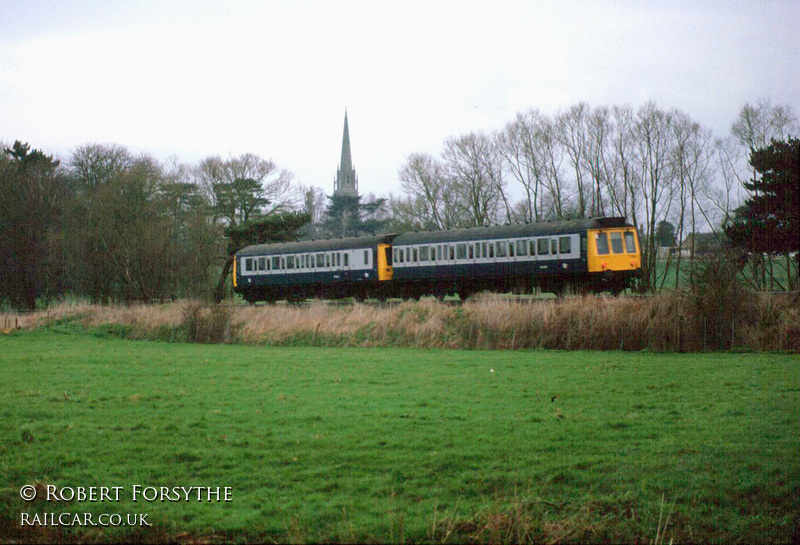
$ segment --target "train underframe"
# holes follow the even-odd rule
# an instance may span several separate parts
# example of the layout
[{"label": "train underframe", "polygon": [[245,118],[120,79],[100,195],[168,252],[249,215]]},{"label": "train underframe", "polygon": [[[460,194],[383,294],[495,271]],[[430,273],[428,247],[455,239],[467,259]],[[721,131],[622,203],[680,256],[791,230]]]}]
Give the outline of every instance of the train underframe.
[{"label": "train underframe", "polygon": [[253,287],[242,290],[243,299],[251,303],[262,301],[272,303],[281,300],[299,302],[308,299],[339,299],[352,298],[358,301],[369,299],[418,299],[424,296],[433,296],[440,299],[457,294],[463,301],[474,294],[484,292],[531,294],[539,292],[551,292],[557,295],[599,293],[607,292],[616,295],[633,285],[637,271],[606,271],[602,273],[588,273],[581,275],[515,276],[479,278],[464,278],[449,280],[428,280],[404,281],[396,280],[385,282],[326,284],[301,286]]}]

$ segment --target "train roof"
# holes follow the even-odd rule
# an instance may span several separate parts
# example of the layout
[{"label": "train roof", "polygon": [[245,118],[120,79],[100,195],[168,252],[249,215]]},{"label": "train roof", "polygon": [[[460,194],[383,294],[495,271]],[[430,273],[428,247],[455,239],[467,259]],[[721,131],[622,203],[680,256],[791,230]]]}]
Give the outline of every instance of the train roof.
[{"label": "train roof", "polygon": [[373,248],[380,244],[388,244],[395,235],[379,235],[373,236],[354,237],[337,239],[324,239],[282,243],[264,244],[247,246],[236,252],[236,256],[265,255],[322,252],[352,249]]},{"label": "train roof", "polygon": [[591,229],[614,227],[632,227],[623,217],[605,217],[575,220],[538,222],[532,223],[444,230],[409,232],[398,235],[392,234],[334,239],[325,239],[280,243],[253,245],[242,248],[236,254],[237,256],[268,255],[335,251],[351,249],[373,248],[380,244],[388,244],[403,245],[475,240],[545,236],[579,232]]},{"label": "train roof", "polygon": [[458,229],[435,231],[425,231],[404,233],[394,238],[393,245],[418,244],[473,240],[530,237],[565,234],[607,227],[631,227],[623,217],[605,217],[575,220],[539,222],[532,223]]}]

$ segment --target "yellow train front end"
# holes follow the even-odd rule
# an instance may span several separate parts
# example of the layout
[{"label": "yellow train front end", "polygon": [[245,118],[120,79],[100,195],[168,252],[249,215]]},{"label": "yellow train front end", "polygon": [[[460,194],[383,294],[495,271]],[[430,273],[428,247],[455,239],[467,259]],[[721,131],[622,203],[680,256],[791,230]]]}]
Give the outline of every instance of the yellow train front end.
[{"label": "yellow train front end", "polygon": [[636,228],[631,226],[608,227],[587,230],[587,267],[589,274],[600,288],[618,293],[630,285],[631,280],[638,277],[641,270],[641,255],[639,238]]}]

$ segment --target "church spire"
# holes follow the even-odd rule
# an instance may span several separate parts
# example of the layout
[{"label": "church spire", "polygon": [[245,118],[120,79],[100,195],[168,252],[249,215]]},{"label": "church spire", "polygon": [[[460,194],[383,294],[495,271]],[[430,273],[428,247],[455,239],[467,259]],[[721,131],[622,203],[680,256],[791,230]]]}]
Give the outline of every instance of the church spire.
[{"label": "church spire", "polygon": [[349,131],[347,111],[345,109],[344,127],[343,132],[341,158],[335,182],[334,195],[358,196],[357,185],[357,177],[352,164]]}]

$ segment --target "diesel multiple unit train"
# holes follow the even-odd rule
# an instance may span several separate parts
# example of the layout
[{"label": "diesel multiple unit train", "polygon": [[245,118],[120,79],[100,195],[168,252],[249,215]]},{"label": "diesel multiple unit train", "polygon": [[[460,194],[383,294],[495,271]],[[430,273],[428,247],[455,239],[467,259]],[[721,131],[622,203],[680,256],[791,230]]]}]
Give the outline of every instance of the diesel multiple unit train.
[{"label": "diesel multiple unit train", "polygon": [[417,298],[426,295],[440,297],[457,294],[463,299],[474,293],[482,291],[528,293],[538,290],[560,294],[568,290],[619,293],[640,273],[641,257],[637,230],[622,218],[595,218],[583,220],[560,221],[336,239],[255,245],[242,248],[234,257],[233,288],[249,302],[278,300],[299,301],[309,298],[331,299],[352,297],[356,299]]}]

